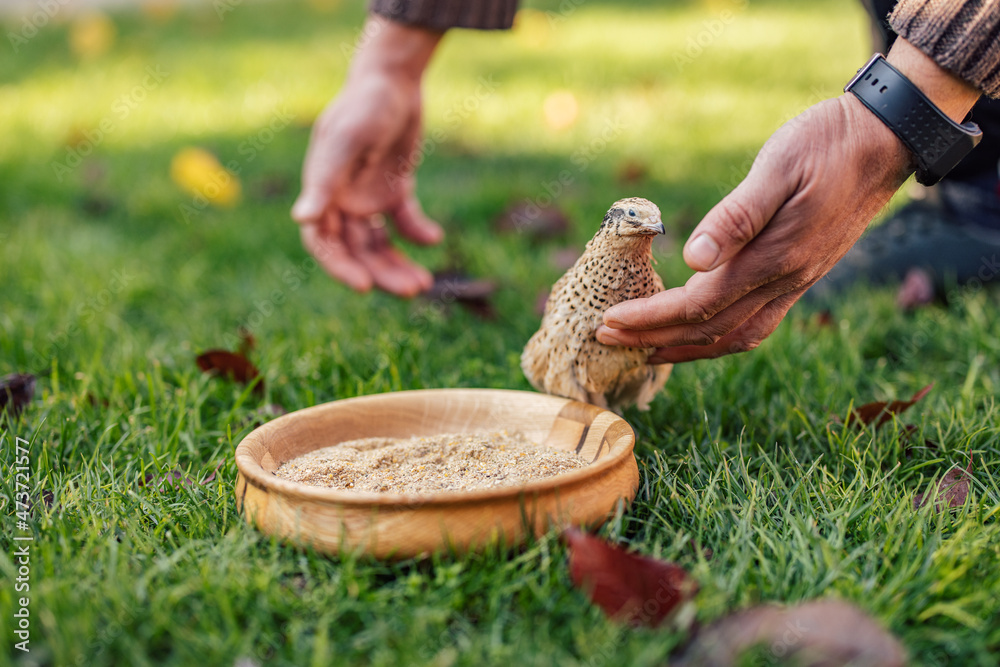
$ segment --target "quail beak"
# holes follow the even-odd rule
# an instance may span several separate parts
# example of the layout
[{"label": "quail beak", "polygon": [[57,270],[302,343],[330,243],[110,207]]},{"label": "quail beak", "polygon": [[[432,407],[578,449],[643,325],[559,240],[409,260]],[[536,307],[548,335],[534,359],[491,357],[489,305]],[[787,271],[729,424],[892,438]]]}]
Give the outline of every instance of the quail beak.
[{"label": "quail beak", "polygon": [[655,234],[665,234],[665,228],[661,218],[657,217],[649,222],[643,224],[642,226],[648,233]]}]

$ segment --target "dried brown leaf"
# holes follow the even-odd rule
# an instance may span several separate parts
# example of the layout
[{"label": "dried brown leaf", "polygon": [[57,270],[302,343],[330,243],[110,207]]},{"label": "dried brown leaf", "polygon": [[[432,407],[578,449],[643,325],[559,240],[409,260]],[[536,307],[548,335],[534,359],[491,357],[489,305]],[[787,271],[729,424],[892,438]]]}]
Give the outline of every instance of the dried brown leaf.
[{"label": "dried brown leaf", "polygon": [[[970,453],[968,466],[964,469],[956,466],[949,470],[939,481],[937,485],[937,501],[935,505],[935,510],[940,511],[945,508],[958,508],[965,504],[969,491],[971,479],[970,473],[973,460]],[[914,509],[918,509],[926,503],[928,494],[918,494],[914,499]]]},{"label": "dried brown leaf", "polygon": [[563,235],[572,227],[569,218],[558,208],[554,206],[539,206],[530,200],[526,200],[509,205],[494,221],[494,229],[500,233],[525,233],[537,239],[552,239]]},{"label": "dried brown leaf", "polygon": [[[243,354],[216,349],[207,351],[199,355],[196,360],[199,367],[203,372],[216,373],[243,384],[248,384],[258,379],[259,371]],[[263,381],[261,378],[254,387],[256,391],[263,391]]]},{"label": "dried brown leaf", "polygon": [[648,172],[648,168],[646,164],[634,159],[628,159],[621,163],[617,170],[616,179],[619,184],[626,185],[635,185],[646,179]]},{"label": "dried brown leaf", "polygon": [[900,414],[925,397],[933,386],[933,382],[915,393],[909,401],[896,400],[889,402],[880,401],[866,404],[854,409],[847,419],[847,425],[859,425],[863,427],[874,424],[876,428],[887,422],[892,420],[893,416]]},{"label": "dried brown leaf", "polygon": [[0,413],[7,412],[14,417],[18,416],[31,401],[34,395],[36,380],[35,375],[20,373],[15,373],[0,377]]},{"label": "dried brown leaf", "polygon": [[763,605],[722,618],[701,631],[686,650],[680,664],[687,667],[703,666],[722,667],[743,664],[741,658],[754,648],[764,651],[772,661],[814,667],[841,667],[845,665],[872,667],[901,667],[906,664],[906,652],[898,640],[879,625],[877,621],[850,603],[836,600],[817,600],[790,607]]},{"label": "dried brown leaf", "polygon": [[610,617],[638,626],[656,627],[675,614],[697,591],[697,585],[679,565],[627,552],[600,539],[576,529],[568,529],[562,535],[569,547],[570,575],[575,586],[581,589]]},{"label": "dried brown leaf", "polygon": [[490,299],[497,289],[496,283],[492,281],[473,279],[461,273],[455,272],[442,272],[435,274],[433,287],[423,296],[428,299],[446,304],[457,303],[482,319],[491,320],[496,318],[496,313]]}]

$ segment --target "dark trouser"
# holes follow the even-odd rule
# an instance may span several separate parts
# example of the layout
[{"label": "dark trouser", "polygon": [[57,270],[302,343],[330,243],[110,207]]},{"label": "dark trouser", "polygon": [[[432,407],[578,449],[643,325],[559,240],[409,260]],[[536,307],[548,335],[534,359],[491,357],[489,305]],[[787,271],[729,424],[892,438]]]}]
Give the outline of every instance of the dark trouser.
[{"label": "dark trouser", "polygon": [[[807,292],[806,301],[827,306],[842,291],[860,280],[874,285],[899,281],[916,269],[921,269],[941,295],[952,285],[975,284],[980,285],[1000,281],[1000,178],[1000,101],[983,98],[973,108],[972,117],[982,128],[984,136],[979,145],[933,189],[936,195],[912,202],[896,211],[889,219],[866,234],[829,273]],[[875,49],[886,53],[896,37],[885,19],[896,4],[894,0],[862,0],[873,19]]]}]

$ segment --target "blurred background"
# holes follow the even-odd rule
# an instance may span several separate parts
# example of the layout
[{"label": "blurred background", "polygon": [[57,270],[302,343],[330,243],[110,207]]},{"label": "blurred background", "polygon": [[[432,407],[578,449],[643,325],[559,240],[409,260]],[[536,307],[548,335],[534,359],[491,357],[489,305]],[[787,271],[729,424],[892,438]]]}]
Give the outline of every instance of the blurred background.
[{"label": "blurred background", "polygon": [[[5,36],[0,66],[0,228],[2,251],[4,365],[41,370],[53,359],[102,358],[134,343],[159,360],[245,326],[262,301],[289,285],[284,275],[307,260],[289,216],[312,120],[337,91],[360,35],[366,7],[348,0],[295,0],[277,3],[248,0],[6,0],[1,7]],[[673,252],[702,214],[742,179],[762,142],[784,121],[839,89],[869,52],[869,29],[859,3],[719,0],[630,3],[568,0],[525,4],[510,32],[453,31],[443,42],[425,80],[427,142],[419,175],[419,195],[427,211],[446,226],[449,238],[440,248],[407,250],[433,269],[490,279],[502,287],[495,296],[500,317],[525,339],[537,321],[533,304],[590,236],[610,203],[627,194],[649,197],[660,205],[672,237],[656,247],[668,285],[683,281],[689,273]],[[361,300],[311,269],[293,298],[253,324],[257,333],[282,332],[281,339],[304,327],[353,348],[353,340],[371,342],[370,316],[381,309],[392,319],[413,319],[412,306],[378,294]],[[564,170],[571,176],[552,206],[570,224],[551,233],[496,235],[497,218],[519,204],[544,203]]]}]

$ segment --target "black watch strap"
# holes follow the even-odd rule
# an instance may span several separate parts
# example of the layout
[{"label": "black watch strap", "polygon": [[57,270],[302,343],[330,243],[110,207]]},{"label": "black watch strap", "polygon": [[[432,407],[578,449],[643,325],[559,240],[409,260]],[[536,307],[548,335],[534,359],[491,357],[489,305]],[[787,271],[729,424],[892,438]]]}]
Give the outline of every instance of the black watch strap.
[{"label": "black watch strap", "polygon": [[922,185],[934,185],[962,160],[978,143],[982,137],[981,129],[974,122],[956,123],[939,109],[910,81],[879,54],[875,54],[872,58],[845,87],[844,91],[853,93],[901,139],[917,160],[916,178]]}]

